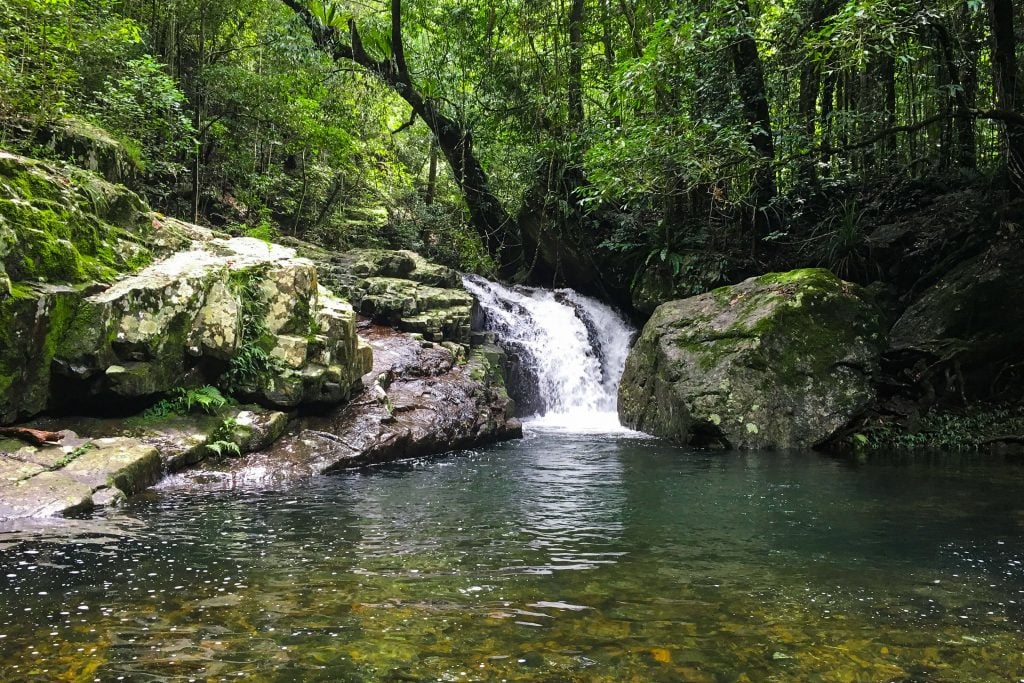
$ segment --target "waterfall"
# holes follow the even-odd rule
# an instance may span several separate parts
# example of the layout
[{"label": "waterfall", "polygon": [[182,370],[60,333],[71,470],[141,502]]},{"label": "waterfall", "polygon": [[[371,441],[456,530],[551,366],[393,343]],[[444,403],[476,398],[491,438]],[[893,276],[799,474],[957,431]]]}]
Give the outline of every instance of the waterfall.
[{"label": "waterfall", "polygon": [[622,316],[609,306],[569,289],[551,290],[523,287],[511,288],[468,274],[464,279],[465,286],[478,300],[484,316],[482,328],[495,333],[498,342],[508,353],[510,360],[508,371],[510,391],[529,424],[585,431],[612,431],[621,429],[617,414],[617,390],[634,330]]}]

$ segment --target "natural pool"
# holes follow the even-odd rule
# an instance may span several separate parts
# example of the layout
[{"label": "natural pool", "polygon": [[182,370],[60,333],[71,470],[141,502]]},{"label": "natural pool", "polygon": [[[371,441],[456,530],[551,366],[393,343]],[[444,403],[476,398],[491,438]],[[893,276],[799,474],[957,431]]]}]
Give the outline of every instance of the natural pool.
[{"label": "natural pool", "polygon": [[437,459],[324,478],[312,486],[274,492],[157,492],[116,513],[31,531],[0,530],[0,681],[433,681],[1007,681],[1024,679],[1024,465],[974,456],[891,458],[858,465],[809,453],[698,454],[629,435],[577,435],[533,430],[523,441]]}]

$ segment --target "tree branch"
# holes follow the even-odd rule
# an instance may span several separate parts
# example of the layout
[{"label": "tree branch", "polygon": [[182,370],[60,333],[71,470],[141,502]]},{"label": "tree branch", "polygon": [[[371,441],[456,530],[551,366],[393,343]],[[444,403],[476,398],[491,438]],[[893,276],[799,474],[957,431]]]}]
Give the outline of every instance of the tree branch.
[{"label": "tree branch", "polygon": [[391,0],[391,46],[396,70],[399,77],[406,82],[410,81],[408,68],[405,57],[402,28],[401,7],[401,0]]},{"label": "tree branch", "polygon": [[1024,115],[1016,112],[996,109],[990,110],[974,110],[961,112],[953,111],[942,112],[911,124],[890,127],[861,140],[840,146],[823,145],[791,155],[777,162],[775,166],[783,166],[791,162],[805,157],[823,154],[836,154],[871,146],[890,136],[900,133],[909,133],[917,131],[944,120],[958,118],[967,116],[972,118],[999,121],[1011,126],[1017,126],[1024,127]]},{"label": "tree branch", "polygon": [[392,135],[396,135],[409,128],[414,124],[417,118],[417,113],[414,108],[408,121],[404,123],[397,129],[391,132]]}]

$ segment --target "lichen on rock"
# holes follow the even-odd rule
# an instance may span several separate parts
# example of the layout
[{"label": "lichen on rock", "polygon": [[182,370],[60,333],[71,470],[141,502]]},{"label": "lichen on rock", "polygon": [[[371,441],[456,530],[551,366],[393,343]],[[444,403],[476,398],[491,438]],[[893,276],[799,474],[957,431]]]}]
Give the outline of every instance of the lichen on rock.
[{"label": "lichen on rock", "polygon": [[765,275],[694,297],[660,305],[645,327],[627,361],[619,396],[619,413],[625,425],[684,443],[706,445],[715,443],[734,448],[773,448],[810,447],[823,443],[868,404],[874,396],[872,380],[884,342],[877,314],[856,286],[843,282],[824,269],[808,269]]}]

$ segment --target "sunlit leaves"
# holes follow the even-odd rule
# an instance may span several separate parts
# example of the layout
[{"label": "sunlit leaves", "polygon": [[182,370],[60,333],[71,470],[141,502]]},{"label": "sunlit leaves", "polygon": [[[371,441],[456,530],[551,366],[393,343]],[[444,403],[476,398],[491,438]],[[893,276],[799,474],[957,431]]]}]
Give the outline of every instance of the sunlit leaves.
[{"label": "sunlit leaves", "polygon": [[350,19],[351,15],[343,9],[339,3],[328,0],[309,0],[307,6],[313,17],[326,27],[341,30],[347,30],[347,26]]}]

